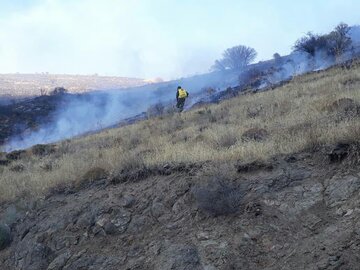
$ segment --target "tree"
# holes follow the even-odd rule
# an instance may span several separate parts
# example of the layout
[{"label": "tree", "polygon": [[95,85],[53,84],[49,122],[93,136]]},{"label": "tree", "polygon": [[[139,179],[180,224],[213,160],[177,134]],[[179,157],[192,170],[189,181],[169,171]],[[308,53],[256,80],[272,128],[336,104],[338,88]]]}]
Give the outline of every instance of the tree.
[{"label": "tree", "polygon": [[328,53],[333,56],[338,57],[342,55],[345,51],[351,47],[352,43],[351,36],[350,38],[349,34],[351,28],[348,25],[344,23],[340,23],[328,36]]},{"label": "tree", "polygon": [[237,70],[241,69],[245,67],[255,60],[257,53],[253,48],[241,45],[230,48],[229,48],[223,52],[222,59],[218,60],[217,59],[211,69],[219,71],[220,70],[230,69],[233,70]]}]

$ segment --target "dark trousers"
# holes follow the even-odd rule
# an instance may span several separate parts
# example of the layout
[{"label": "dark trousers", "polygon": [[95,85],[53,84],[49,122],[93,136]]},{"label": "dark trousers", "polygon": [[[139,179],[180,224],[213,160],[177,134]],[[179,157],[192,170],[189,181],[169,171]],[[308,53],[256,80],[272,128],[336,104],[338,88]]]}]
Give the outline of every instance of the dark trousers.
[{"label": "dark trousers", "polygon": [[179,98],[177,99],[177,103],[176,107],[180,109],[180,112],[183,111],[185,103],[185,98]]}]

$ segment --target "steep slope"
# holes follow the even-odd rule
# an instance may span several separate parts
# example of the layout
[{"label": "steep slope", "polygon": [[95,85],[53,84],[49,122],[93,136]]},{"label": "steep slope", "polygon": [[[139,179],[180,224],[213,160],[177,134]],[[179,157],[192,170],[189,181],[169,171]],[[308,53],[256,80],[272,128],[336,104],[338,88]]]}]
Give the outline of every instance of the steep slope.
[{"label": "steep slope", "polygon": [[[359,196],[360,182],[360,171],[351,165],[353,153],[359,155],[360,148],[353,145],[348,148],[348,157],[340,163],[331,163],[324,153],[304,153],[274,158],[267,164],[239,164],[233,163],[221,164],[207,163],[144,169],[98,180],[78,188],[58,189],[46,198],[37,202],[30,208],[24,205],[26,201],[3,205],[3,216],[14,215],[11,223],[13,239],[11,246],[0,253],[0,263],[4,269],[182,269],[359,269],[360,221]],[[208,176],[215,172],[218,176]]]},{"label": "steep slope", "polygon": [[353,64],[295,78],[289,83],[274,90],[255,94],[250,93],[213,105],[207,105],[182,114],[170,114],[140,122],[136,124],[50,145],[38,145],[26,150],[3,154],[0,158],[0,218],[0,267],[7,269],[238,269],[359,269],[360,223],[360,172],[359,168],[360,154],[359,138],[360,130],[360,64]]}]

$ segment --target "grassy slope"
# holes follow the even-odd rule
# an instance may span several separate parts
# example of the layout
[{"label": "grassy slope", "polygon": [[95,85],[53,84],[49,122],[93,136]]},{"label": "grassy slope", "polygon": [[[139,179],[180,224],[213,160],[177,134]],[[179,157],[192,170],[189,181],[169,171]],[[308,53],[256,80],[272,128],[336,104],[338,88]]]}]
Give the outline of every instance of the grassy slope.
[{"label": "grassy slope", "polygon": [[[2,200],[12,199],[21,194],[40,195],[53,186],[81,180],[84,174],[93,168],[100,167],[110,172],[114,172],[144,166],[161,165],[169,163],[213,161],[214,162],[224,162],[234,160],[250,161],[256,159],[266,160],[275,155],[293,153],[324,144],[330,144],[341,141],[356,140],[360,139],[360,122],[358,116],[343,118],[338,110],[334,110],[333,103],[342,98],[350,98],[360,104],[360,63],[355,63],[350,69],[334,68],[324,72],[308,74],[293,79],[291,83],[272,91],[245,95],[218,104],[195,109],[185,113],[164,116],[147,120],[133,125],[107,131],[97,134],[58,143],[56,152],[48,156],[40,158],[28,152],[25,157],[6,167],[0,167],[0,196]],[[242,137],[243,133],[252,128],[265,129],[269,135],[265,141],[245,141]],[[21,163],[25,169],[20,172],[15,172],[10,169]]]}]

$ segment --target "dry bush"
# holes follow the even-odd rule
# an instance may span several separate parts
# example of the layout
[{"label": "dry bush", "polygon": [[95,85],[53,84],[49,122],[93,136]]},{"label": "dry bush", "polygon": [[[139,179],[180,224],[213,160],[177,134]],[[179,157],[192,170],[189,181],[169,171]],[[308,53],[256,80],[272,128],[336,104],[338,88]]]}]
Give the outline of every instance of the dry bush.
[{"label": "dry bush", "polygon": [[22,164],[18,164],[10,167],[10,171],[15,172],[21,172],[25,170],[25,166]]},{"label": "dry bush", "polygon": [[96,168],[93,168],[88,171],[83,175],[81,180],[84,181],[90,181],[90,182],[106,178],[108,176],[108,172],[104,169],[99,167],[94,167]]},{"label": "dry bush", "polygon": [[162,103],[158,103],[156,104],[155,104],[149,107],[147,111],[147,117],[150,118],[162,115],[163,113],[164,115],[165,107]]},{"label": "dry bush", "polygon": [[13,151],[7,154],[6,153],[6,158],[9,160],[18,160],[22,158],[26,155],[26,151],[22,150],[15,150],[17,151]]},{"label": "dry bush", "polygon": [[50,145],[38,144],[30,148],[32,154],[36,156],[43,156],[47,155],[52,154],[56,151],[55,145]]},{"label": "dry bush", "polygon": [[268,131],[264,129],[260,128],[251,128],[243,133],[241,137],[244,141],[262,141],[267,139],[269,135]]}]

